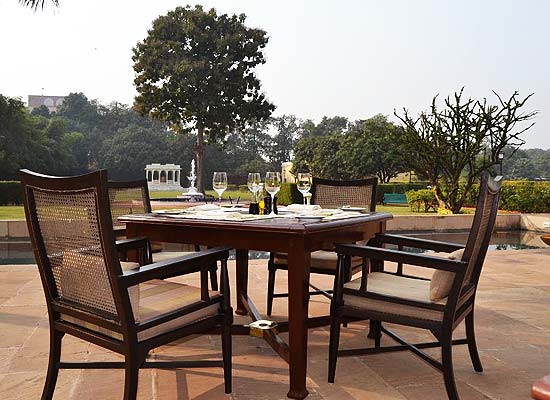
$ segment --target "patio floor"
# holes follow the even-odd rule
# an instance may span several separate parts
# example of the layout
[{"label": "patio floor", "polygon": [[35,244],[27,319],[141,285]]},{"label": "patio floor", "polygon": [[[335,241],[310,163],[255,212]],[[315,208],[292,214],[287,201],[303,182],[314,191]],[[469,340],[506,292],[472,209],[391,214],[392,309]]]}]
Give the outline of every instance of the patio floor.
[{"label": "patio floor", "polygon": [[[461,399],[490,399],[507,400],[528,399],[531,385],[534,380],[550,373],[550,249],[489,252],[478,291],[476,315],[477,340],[485,372],[479,375],[473,371],[466,346],[455,346],[454,365]],[[39,277],[35,266],[0,266],[0,399],[38,399],[42,390],[48,357],[48,319]],[[340,358],[338,365],[335,384],[327,384],[328,327],[311,330],[309,336],[308,399],[407,399],[438,400],[446,398],[442,376],[426,364],[407,352],[362,357]],[[288,388],[287,366],[262,340],[238,335],[234,340],[233,395],[224,395],[221,368],[181,370],[144,370],[140,372],[138,399],[285,399]],[[123,372],[119,370],[61,370],[55,394],[55,399],[102,400],[122,398]],[[196,355],[208,358],[220,357],[220,341],[218,337],[205,335],[162,347],[153,353],[155,359],[192,358]],[[61,359],[76,361],[101,361],[121,358],[105,350],[66,336]],[[249,282],[251,294],[260,310],[264,311],[267,276],[266,260],[251,261]],[[341,348],[352,348],[366,343],[364,323],[353,323],[342,330]],[[328,302],[315,295],[310,303],[311,316],[328,313]],[[422,332],[413,329],[395,328],[398,333],[414,340],[431,339]],[[274,306],[274,319],[283,318],[286,313],[286,300],[276,298]],[[315,276],[311,281],[330,288],[332,279]],[[286,286],[286,273],[282,272],[277,275],[277,285],[282,291]],[[455,338],[463,335],[463,326],[455,330]]]}]

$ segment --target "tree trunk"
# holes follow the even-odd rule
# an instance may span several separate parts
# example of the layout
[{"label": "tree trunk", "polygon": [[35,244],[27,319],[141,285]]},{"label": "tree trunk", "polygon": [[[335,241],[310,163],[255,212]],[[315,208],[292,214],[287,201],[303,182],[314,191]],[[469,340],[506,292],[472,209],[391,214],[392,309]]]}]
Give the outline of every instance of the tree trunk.
[{"label": "tree trunk", "polygon": [[195,147],[195,152],[197,168],[196,167],[197,183],[197,188],[200,193],[205,193],[205,183],[204,176],[203,159],[204,137],[204,130],[203,126],[199,124],[197,127],[197,141]]}]

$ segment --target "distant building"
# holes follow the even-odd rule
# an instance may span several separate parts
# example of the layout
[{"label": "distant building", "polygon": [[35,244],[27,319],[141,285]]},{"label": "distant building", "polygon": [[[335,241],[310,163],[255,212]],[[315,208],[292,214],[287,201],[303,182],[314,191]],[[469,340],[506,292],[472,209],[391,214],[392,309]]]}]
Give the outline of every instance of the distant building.
[{"label": "distant building", "polygon": [[28,95],[28,108],[30,112],[35,108],[37,108],[43,105],[47,107],[50,112],[54,112],[58,110],[59,106],[64,102],[65,96],[54,96],[32,95]]},{"label": "distant building", "polygon": [[288,182],[293,183],[297,182],[295,177],[291,172],[291,171],[293,167],[293,163],[291,162],[283,162],[282,165],[282,182]]},{"label": "distant building", "polygon": [[180,165],[172,164],[164,164],[154,163],[152,164],[147,164],[145,168],[146,178],[148,182],[148,187],[150,191],[179,191],[184,189],[181,187],[180,178],[181,169]]}]

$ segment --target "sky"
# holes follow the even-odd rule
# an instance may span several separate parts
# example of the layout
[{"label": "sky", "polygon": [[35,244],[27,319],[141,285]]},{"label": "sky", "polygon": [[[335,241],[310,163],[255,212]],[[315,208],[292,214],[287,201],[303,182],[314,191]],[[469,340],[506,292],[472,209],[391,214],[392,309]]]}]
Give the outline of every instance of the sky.
[{"label": "sky", "polygon": [[257,74],[268,97],[277,107],[275,115],[290,114],[319,121],[322,116],[345,116],[352,120],[368,118],[381,112],[395,122],[394,111],[406,108],[415,113],[428,109],[434,95],[445,97],[464,87],[466,96],[497,102],[492,90],[507,98],[517,90],[522,97],[534,92],[525,110],[539,110],[535,126],[523,136],[526,141],[524,148],[550,148],[550,44],[550,1],[466,0],[328,0],[221,0],[186,2],[167,0],[60,0],[59,9],[49,5],[42,11],[35,12],[19,5],[17,0],[0,0],[0,94],[25,99],[28,94],[65,95],[71,92],[80,92],[105,104],[114,101],[131,104],[136,93],[133,85],[132,48],[147,35],[153,20],[178,6],[200,4],[207,8],[214,7],[220,13],[247,14],[247,26],[265,29],[270,39],[265,51],[267,63],[258,68]]}]

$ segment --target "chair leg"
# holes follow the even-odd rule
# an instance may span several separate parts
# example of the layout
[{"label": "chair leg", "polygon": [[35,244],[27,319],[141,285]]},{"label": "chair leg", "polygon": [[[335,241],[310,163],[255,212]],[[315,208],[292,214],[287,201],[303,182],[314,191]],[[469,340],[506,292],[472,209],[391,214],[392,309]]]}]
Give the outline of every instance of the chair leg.
[{"label": "chair leg", "polygon": [[52,399],[54,392],[59,371],[59,366],[61,353],[61,349],[62,339],[64,335],[62,332],[57,331],[53,329],[50,329],[50,347],[48,367],[46,378],[43,390],[41,400],[48,400]]},{"label": "chair leg", "polygon": [[209,271],[211,284],[211,287],[213,291],[218,291],[219,289],[217,275],[217,266],[213,266]]},{"label": "chair leg", "polygon": [[232,349],[231,326],[231,321],[225,323],[222,329],[222,345],[223,363],[224,375],[225,393],[228,394],[232,392]]},{"label": "chair leg", "polygon": [[339,344],[340,328],[340,319],[335,315],[331,317],[330,332],[329,351],[328,374],[328,383],[334,383]]},{"label": "chair leg", "polygon": [[475,371],[478,372],[483,372],[483,369],[478,352],[477,347],[475,335],[474,317],[474,313],[472,309],[472,312],[466,316],[465,321],[466,335],[468,343],[468,347],[471,360]]},{"label": "chair leg", "polygon": [[382,322],[380,321],[370,321],[370,325],[373,330],[374,342],[375,340],[374,347],[376,348],[380,348],[381,343],[382,329]]},{"label": "chair leg", "polygon": [[137,395],[138,384],[139,370],[139,364],[137,358],[133,356],[126,356],[125,361],[125,375],[124,400],[135,400]]},{"label": "chair leg", "polygon": [[269,267],[268,270],[268,278],[267,299],[267,315],[271,316],[272,312],[274,288],[275,286],[275,280],[276,268]]},{"label": "chair leg", "polygon": [[454,375],[452,356],[452,334],[451,334],[441,340],[442,348],[441,346],[442,358],[442,370],[444,378],[444,381],[448,397],[449,400],[459,400],[458,392],[456,386]]}]

